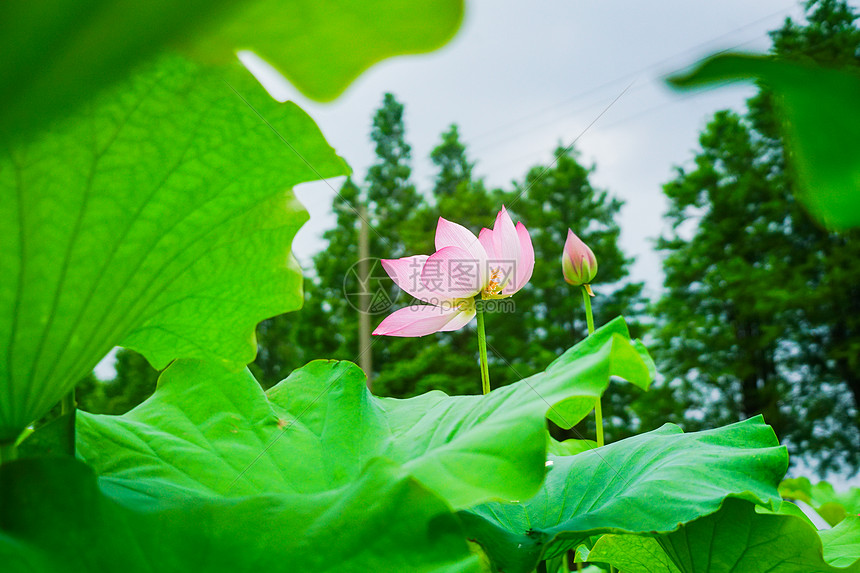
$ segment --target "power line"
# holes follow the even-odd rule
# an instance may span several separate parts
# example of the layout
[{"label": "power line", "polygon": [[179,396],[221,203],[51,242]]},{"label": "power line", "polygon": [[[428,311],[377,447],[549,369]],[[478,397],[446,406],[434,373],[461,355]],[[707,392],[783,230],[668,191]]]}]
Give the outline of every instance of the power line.
[{"label": "power line", "polygon": [[[699,50],[722,39],[759,24],[776,16],[790,11],[796,7],[793,5],[783,8],[696,45],[680,51],[641,68],[579,93],[562,101],[516,119],[497,126],[465,140],[466,144],[474,150],[486,151],[512,139],[558,121],[562,118],[572,116],[602,105],[611,100],[613,96],[607,96],[575,110],[566,112],[561,115],[555,115],[537,125],[532,125],[504,138],[494,138],[489,144],[475,145],[478,141],[507,130],[518,125],[528,122],[549,112],[566,106],[574,102],[579,101],[592,94],[600,92],[623,81],[628,81],[646,72],[660,67],[671,61]],[[736,49],[764,37],[760,35],[734,46],[729,49]],[[646,87],[646,84],[633,87],[633,91]]]},{"label": "power line", "polygon": [[757,25],[776,16],[790,11],[795,8],[794,4],[726,32],[694,46],[689,47],[674,54],[663,58],[644,67],[611,80],[592,88],[586,90],[549,106],[480,133],[469,140],[471,144],[490,135],[539,116],[545,113],[565,106],[573,102],[578,101],[590,95],[623,82],[629,83],[633,79],[643,73],[660,67],[680,57],[688,55],[724,38],[734,35],[738,32]]},{"label": "power line", "polygon": [[[550,107],[530,115],[529,118],[541,115],[548,110],[557,108],[582,98],[583,95],[592,93],[649,70],[657,68],[683,55],[697,50],[722,38],[729,36],[793,9],[794,5],[784,8],[697,45],[686,49],[648,65],[635,72],[630,73],[600,85]],[[483,154],[488,150],[512,141],[512,140],[572,116],[576,115],[605,103],[612,96],[608,96],[571,112],[566,112],[560,116],[555,116],[539,124],[533,125],[517,132],[514,136],[496,140],[488,145],[478,146],[474,148]],[[676,97],[671,100],[635,113],[603,127],[604,130],[637,120],[689,99],[696,94],[691,93]],[[536,150],[512,159],[508,157],[503,163],[517,162],[528,157],[535,157],[546,152],[546,150]],[[735,50],[758,40],[766,35],[760,35],[720,51],[719,53]],[[495,131],[499,131],[523,122],[522,118],[506,124],[496,129],[484,132],[484,136]],[[648,85],[641,83],[630,91],[640,90]],[[477,138],[473,138],[465,143],[470,144]]]}]

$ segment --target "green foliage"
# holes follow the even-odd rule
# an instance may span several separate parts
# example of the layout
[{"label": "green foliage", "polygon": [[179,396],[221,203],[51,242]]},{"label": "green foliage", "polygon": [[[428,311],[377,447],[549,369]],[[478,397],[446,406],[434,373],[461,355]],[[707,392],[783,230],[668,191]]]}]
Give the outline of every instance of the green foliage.
[{"label": "green foliage", "polygon": [[431,160],[439,169],[436,177],[434,189],[434,197],[440,202],[442,198],[455,196],[459,191],[463,191],[462,187],[469,187],[472,183],[472,173],[475,163],[468,161],[466,153],[466,147],[460,140],[459,130],[457,124],[452,124],[447,131],[442,134],[442,141],[432,151],[430,155]]},{"label": "green foliage", "polygon": [[153,394],[156,388],[158,373],[143,356],[132,350],[121,348],[116,353],[114,365],[116,372],[115,378],[104,381],[93,378],[91,382],[85,383],[79,382],[75,389],[75,396],[78,408],[91,413],[119,415],[131,410]]},{"label": "green foliage", "polygon": [[[476,564],[466,548],[465,536],[451,511],[494,499],[531,496],[537,492],[545,474],[546,416],[573,423],[589,412],[594,397],[606,389],[610,376],[622,376],[646,388],[652,376],[650,358],[627,337],[625,324],[619,318],[561,356],[546,372],[483,396],[447,396],[437,391],[407,400],[373,397],[366,388],[363,373],[353,363],[314,361],[265,393],[249,373],[232,373],[209,361],[177,360],[161,375],[155,396],[122,417],[78,413],[78,454],[99,476],[78,461],[22,461],[0,466],[0,487],[4,509],[0,522],[14,544],[24,544],[58,571],[111,564],[133,571],[146,570],[147,557],[164,564],[164,570],[181,570],[200,557],[200,546],[213,548],[205,557],[215,570],[244,570],[252,563],[273,564],[280,560],[316,569],[393,570],[407,563],[433,570],[443,565],[471,570]],[[325,546],[337,540],[335,552]]]},{"label": "green foliage", "polygon": [[825,481],[820,481],[813,485],[808,478],[785,479],[779,486],[780,493],[783,498],[802,501],[810,505],[832,526],[842,521],[847,514],[860,515],[860,488],[854,486],[845,492],[837,492],[831,484]]},{"label": "green foliage", "polygon": [[77,106],[89,102],[90,95],[137,70],[137,66],[160,53],[168,45],[176,46],[208,63],[234,61],[236,49],[253,49],[270,61],[309,97],[328,101],[341,93],[359,74],[378,61],[398,54],[429,52],[448,42],[459,27],[463,11],[463,0],[385,0],[369,3],[358,0],[258,0],[246,2],[231,0],[176,2],[157,0],[144,3],[122,0],[118,2],[54,0],[40,3],[11,2],[0,5],[0,49],[6,56],[0,64],[0,75],[5,79],[0,90],[0,132],[10,138],[74,111]]},{"label": "green foliage", "polygon": [[[6,279],[0,286],[0,338],[3,342],[0,387],[7,398],[0,403],[0,441],[12,440],[30,422],[46,412],[117,343],[138,350],[160,369],[177,357],[199,357],[238,367],[254,358],[253,329],[259,320],[301,306],[301,275],[295,262],[286,263],[293,235],[308,216],[288,189],[300,182],[345,173],[346,166],[329,147],[310,118],[292,104],[277,104],[237,65],[228,69],[203,68],[178,58],[166,58],[104,94],[96,106],[68,119],[42,138],[6,151],[0,159],[0,219],[9,239],[0,256]],[[316,167],[312,170],[248,107],[252,105]],[[242,97],[224,87],[227,79]]]},{"label": "green foliage", "polygon": [[300,312],[294,312],[276,316],[260,323],[256,331],[258,346],[257,356],[249,368],[264,388],[268,388],[287,377],[292,370],[324,354],[326,348],[332,346],[337,335],[332,336],[326,329],[327,324],[313,319],[323,314],[322,301],[318,294],[318,290],[312,279],[304,277],[304,304]]},{"label": "green foliage", "polygon": [[831,230],[844,230],[860,226],[860,118],[855,111],[860,97],[860,75],[856,74],[778,60],[773,58],[723,54],[707,60],[687,76],[673,78],[671,82],[678,87],[688,87],[730,80],[758,78],[777,95],[776,101],[779,107],[783,133],[798,180],[798,198],[814,218]]},{"label": "green foliage", "polygon": [[[515,190],[490,192],[476,179],[455,125],[430,156],[440,170],[431,198],[413,187],[402,105],[388,93],[372,122],[377,159],[361,185],[348,178],[334,204],[339,226],[326,235],[330,247],[315,259],[315,275],[304,281],[288,247],[306,215],[289,190],[297,183],[349,172],[307,116],[292,104],[276,104],[232,59],[235,48],[256,48],[313,97],[331,98],[368,65],[387,55],[431,49],[447,39],[459,24],[463,5],[457,0],[279,2],[131,5],[54,1],[50,7],[2,6],[5,87],[0,90],[0,222],[10,243],[0,250],[0,396],[0,563],[12,572],[256,570],[476,572],[488,569],[557,571],[564,551],[612,561],[612,544],[634,541],[625,558],[648,550],[648,570],[743,572],[791,564],[792,571],[858,571],[858,520],[850,516],[820,536],[788,504],[781,514],[754,509],[754,502],[774,508],[787,459],[759,418],[708,432],[683,434],[673,425],[601,448],[585,440],[556,441],[547,435],[547,419],[566,430],[583,421],[614,377],[628,380],[609,410],[620,418],[631,398],[626,388],[648,389],[656,374],[653,362],[622,319],[607,320],[622,308],[639,312],[641,285],[627,283],[627,260],[617,247],[620,202],[589,184],[590,171],[564,149],[550,166],[534,168]],[[577,301],[549,265],[539,265],[529,287],[517,298],[519,324],[500,313],[489,319],[497,389],[485,396],[450,396],[436,390],[407,399],[374,397],[361,370],[349,362],[317,361],[283,376],[314,354],[354,357],[356,312],[342,292],[344,277],[357,258],[358,210],[371,221],[371,256],[390,258],[433,250],[432,231],[440,211],[474,228],[488,225],[502,201],[532,230],[538,261],[558,260],[567,227],[574,228],[602,259],[598,305],[604,326],[568,351],[566,340],[584,335]],[[784,284],[799,289],[819,280],[835,301],[818,300],[820,319],[803,307],[780,307],[781,292],[741,314],[745,325],[762,326],[766,315],[816,334],[782,338],[751,331],[751,355],[771,360],[786,340],[801,347],[824,331],[820,359],[805,366],[832,384],[856,365],[855,323],[832,321],[838,312],[850,317],[852,273],[827,274],[816,257],[786,257],[800,243],[827,244],[849,264],[855,251],[793,218],[768,268],[808,264],[813,277]],[[708,142],[718,166],[702,161],[699,184],[738,173],[740,190],[760,193],[757,176],[782,185],[765,211],[776,214],[789,185],[774,127],[779,111],[764,98],[753,103],[758,123],[722,116]],[[403,397],[429,386],[468,388],[478,377],[467,331],[425,340],[384,340],[376,350],[381,386]],[[254,325],[269,316],[298,309],[305,301],[309,319],[263,325],[260,382],[243,366],[254,357]],[[103,385],[90,374],[98,359],[119,343],[117,380]],[[679,221],[702,194],[679,180],[673,208]],[[813,48],[789,24],[777,45]],[[79,380],[82,406],[113,415],[67,411]],[[185,57],[159,53],[181,35]],[[799,153],[801,178],[819,177]],[[825,183],[839,186],[854,175],[836,173]],[[809,102],[782,95],[797,111]],[[812,16],[821,30],[835,21]],[[733,281],[750,269],[735,265]],[[758,258],[734,258],[755,267]]]},{"label": "green foliage", "polygon": [[139,477],[157,478],[157,483],[222,495],[243,495],[261,491],[300,491],[304,488],[317,489],[357,478],[367,461],[380,455],[396,462],[455,507],[465,507],[496,497],[529,497],[537,491],[544,474],[546,416],[571,426],[590,412],[595,396],[602,392],[614,374],[646,388],[652,377],[646,353],[629,342],[623,320],[617,319],[563,355],[543,373],[485,396],[449,396],[437,391],[407,400],[374,397],[366,390],[363,372],[350,362],[317,361],[296,372],[264,394],[249,373],[232,374],[206,362],[176,362],[162,374],[156,396],[121,418],[78,413],[78,454],[103,477],[143,492]]},{"label": "green foliage", "polygon": [[740,499],[727,499],[720,511],[682,526],[675,532],[650,538],[615,535],[601,537],[587,557],[591,561],[614,564],[626,573],[757,573],[763,571],[778,571],[786,573],[853,573],[860,570],[860,543],[847,548],[844,542],[856,537],[856,531],[848,532],[850,524],[840,531],[819,534],[800,518],[788,515],[759,513],[753,504]]},{"label": "green foliage", "polygon": [[463,514],[468,534],[480,543],[493,560],[497,570],[526,573],[533,570],[539,561],[576,547],[581,542],[594,535],[609,532],[651,533],[672,531],[680,524],[717,511],[726,497],[736,497],[777,507],[781,501],[775,487],[788,464],[785,448],[779,446],[771,429],[758,418],[710,431],[685,434],[676,426],[671,425],[573,456],[549,457],[552,464],[544,484],[536,496],[524,502],[496,502],[473,508]]},{"label": "green foliage", "polygon": [[405,138],[404,107],[391,93],[386,93],[381,106],[374,116],[370,137],[375,145],[376,161],[369,169],[366,177],[367,189],[364,199],[368,207],[370,225],[372,229],[370,252],[376,253],[386,249],[386,258],[406,257],[404,232],[409,228],[403,224],[422,203],[423,199],[411,182],[411,148]]},{"label": "green foliage", "polygon": [[[359,259],[358,242],[361,208],[365,209],[369,240],[369,255],[374,258],[394,258],[409,254],[407,244],[415,238],[414,214],[424,206],[424,200],[411,183],[411,149],[405,138],[404,109],[392,94],[386,94],[374,117],[370,136],[375,145],[377,159],[366,174],[366,186],[362,187],[351,178],[347,179],[332,202],[337,224],[322,235],[328,246],[314,257],[314,277],[306,281],[306,305],[302,312],[274,318],[260,326],[260,358],[255,366],[261,374],[261,381],[268,387],[278,382],[292,370],[315,358],[331,358],[356,360],[359,354],[357,301],[348,297],[345,291],[346,281],[357,272],[355,266]],[[394,368],[397,361],[408,359],[421,348],[416,341],[377,339],[371,352],[376,361],[375,372],[385,372],[387,367]],[[377,263],[371,270],[373,277],[383,277],[375,283],[396,296],[397,289]],[[384,381],[379,387],[380,393],[403,396],[397,387],[388,387]],[[283,347],[295,341],[288,349]],[[397,377],[409,381],[410,377]]]},{"label": "green foliage", "polygon": [[835,567],[847,567],[853,564],[856,570],[860,561],[860,516],[854,515],[847,518],[831,529],[818,532],[822,541],[826,562]]},{"label": "green foliage", "polygon": [[[762,413],[793,452],[816,461],[819,472],[842,468],[856,470],[860,463],[860,305],[858,268],[849,262],[860,256],[859,230],[838,235],[820,228],[802,206],[806,203],[818,217],[833,208],[845,219],[860,211],[850,203],[857,200],[857,159],[848,150],[858,139],[844,131],[855,129],[855,97],[839,99],[860,71],[860,34],[852,8],[840,0],[808,1],[806,21],[802,26],[790,20],[772,34],[774,58],[716,57],[705,71],[711,77],[737,72],[738,66],[759,72],[765,88],[749,102],[746,114],[719,111],[703,132],[693,168],[679,168],[675,179],[663,188],[671,204],[667,216],[672,228],[657,244],[665,252],[666,292],[656,307],[660,320],[658,354],[668,382],[641,400],[636,412],[660,420],[666,416],[692,427],[711,426]],[[833,226],[846,226],[846,219]]]},{"label": "green foliage", "polygon": [[[770,184],[770,165],[760,160],[766,150],[753,138],[748,124],[732,112],[719,112],[700,137],[701,151],[696,158],[696,170],[679,170],[676,179],[663,187],[671,208],[667,215],[673,231],[657,243],[659,248],[668,252],[664,262],[666,292],[656,309],[665,320],[659,334],[663,342],[665,374],[670,380],[679,376],[683,382],[679,396],[688,407],[700,406],[706,413],[707,424],[719,424],[762,413],[782,436],[787,424],[779,407],[791,383],[786,372],[778,368],[777,354],[793,320],[806,278],[794,269],[789,254],[795,237],[790,226],[773,224],[785,216],[785,204],[781,201],[782,189]],[[686,240],[684,223],[696,217],[695,235]],[[715,387],[721,392],[716,400],[707,394]],[[743,239],[745,234],[757,237],[755,241]],[[775,286],[774,276],[782,277]]]},{"label": "green foliage", "polygon": [[604,535],[597,542],[591,550],[586,552],[584,559],[590,558],[602,563],[609,563],[621,571],[635,573],[681,573],[660,545],[654,538],[641,536],[627,535]]},{"label": "green foliage", "polygon": [[[95,478],[91,469],[73,458],[24,460],[0,467],[0,500],[2,504],[0,548],[5,573],[73,573],[92,570],[109,571],[182,573],[194,570],[225,572],[257,570],[338,571],[417,571],[429,573],[478,573],[477,559],[469,553],[457,523],[445,504],[389,462],[375,460],[359,478],[340,487],[319,491],[265,493],[241,497],[216,497],[207,492],[187,491],[154,499]],[[139,486],[159,489],[166,484],[141,479]]]},{"label": "green foliage", "polygon": [[447,43],[453,36],[461,24],[464,8],[463,0],[381,0],[366,2],[359,0],[322,0],[297,2],[281,0],[257,0],[239,4],[237,10],[191,48],[195,53],[222,59],[232,57],[236,49],[251,49],[274,64],[294,85],[311,98],[326,101],[336,98],[363,72],[373,64],[389,57],[433,51]]}]

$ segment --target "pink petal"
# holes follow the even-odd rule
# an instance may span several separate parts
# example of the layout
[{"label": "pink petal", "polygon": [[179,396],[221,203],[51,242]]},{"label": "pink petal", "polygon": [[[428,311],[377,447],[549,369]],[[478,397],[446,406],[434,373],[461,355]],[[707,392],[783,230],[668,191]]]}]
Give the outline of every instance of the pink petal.
[{"label": "pink petal", "polygon": [[588,250],[590,250],[584,242],[569,228],[565,244],[564,249],[567,254],[572,260],[576,260],[580,259],[582,255],[587,255]]},{"label": "pink petal", "polygon": [[566,281],[576,286],[590,283],[596,275],[597,271],[597,262],[592,250],[569,228],[563,251],[562,262],[563,273]]},{"label": "pink petal", "polygon": [[481,271],[483,279],[485,271],[487,257],[487,253],[479,240],[473,233],[463,226],[440,217],[438,221],[435,240],[435,245],[438,252],[447,247],[458,247],[470,253],[470,257],[483,263]]},{"label": "pink petal", "polygon": [[495,253],[493,237],[493,231],[487,228],[482,228],[479,234],[479,241],[483,247],[488,257],[488,259],[492,260],[496,258]]},{"label": "pink petal", "polygon": [[444,332],[458,330],[467,325],[476,315],[476,311],[474,307],[466,310],[461,310],[458,315],[442,328],[439,330]]},{"label": "pink petal", "polygon": [[450,306],[446,308],[430,305],[414,305],[396,311],[384,319],[382,323],[373,331],[373,335],[381,335],[405,337],[418,337],[444,330],[454,330],[465,325],[469,321],[463,322],[463,315],[468,315],[470,311],[462,311],[456,306]]},{"label": "pink petal", "polygon": [[482,264],[485,269],[487,263],[477,260],[467,250],[454,246],[450,246],[441,249],[428,258],[422,270],[421,280],[426,290],[439,294],[439,300],[429,301],[434,304],[472,297],[479,293],[483,287],[481,276]]},{"label": "pink petal", "polygon": [[384,269],[396,284],[404,291],[415,298],[432,304],[432,299],[438,299],[439,295],[426,289],[421,279],[421,273],[425,263],[429,257],[426,255],[417,255],[393,260],[385,259],[381,261]]},{"label": "pink petal", "polygon": [[510,294],[518,274],[517,268],[519,264],[520,250],[520,241],[515,227],[504,205],[496,218],[492,233],[494,256],[489,265],[492,270],[497,271],[497,278],[500,284],[504,286],[502,294]]},{"label": "pink petal", "polygon": [[525,226],[519,221],[516,227],[520,245],[520,256],[516,271],[517,271],[517,277],[514,292],[521,289],[527,284],[531,277],[533,272],[535,260],[533,245],[529,234]]},{"label": "pink petal", "polygon": [[520,253],[520,241],[514,224],[504,206],[503,206],[496,219],[493,229],[494,252],[497,260],[513,261],[517,261]]}]

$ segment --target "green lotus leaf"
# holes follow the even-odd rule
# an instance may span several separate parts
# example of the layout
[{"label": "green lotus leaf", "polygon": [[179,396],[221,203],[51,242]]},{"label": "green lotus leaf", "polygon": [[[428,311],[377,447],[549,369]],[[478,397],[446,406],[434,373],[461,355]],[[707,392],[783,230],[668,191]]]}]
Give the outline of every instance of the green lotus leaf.
[{"label": "green lotus leaf", "polygon": [[667,424],[656,430],[573,456],[548,456],[552,465],[545,482],[536,496],[520,502],[498,502],[486,504],[461,512],[469,537],[476,540],[491,557],[497,570],[511,573],[532,571],[539,561],[573,548],[590,535],[611,532],[670,532],[682,524],[717,511],[727,497],[736,497],[776,507],[781,502],[776,487],[788,466],[786,448],[779,446],[772,429],[758,417],[704,432],[684,433],[675,425]]},{"label": "green lotus leaf", "polygon": [[860,116],[857,112],[860,99],[860,76],[854,73],[786,61],[770,57],[723,54],[703,60],[692,72],[670,78],[670,83],[676,87],[687,88],[739,80],[758,79],[776,94],[790,162],[798,178],[798,196],[813,217],[829,229],[840,230],[860,226]]},{"label": "green lotus leaf", "polygon": [[591,550],[583,556],[585,560],[592,559],[596,562],[610,563],[617,569],[624,572],[651,573],[681,573],[671,560],[655,538],[635,535],[629,535],[607,534],[602,536]]},{"label": "green lotus leaf", "polygon": [[254,328],[260,320],[301,307],[301,272],[290,253],[291,240],[308,215],[290,191],[298,183],[348,173],[348,168],[326,142],[314,122],[295,105],[275,103],[239,64],[212,69],[177,58],[164,58],[103,93],[96,103],[57,123],[50,131],[17,147],[0,148],[0,224],[5,234],[0,256],[0,425],[0,442],[12,442],[26,425],[44,414],[116,344],[142,352],[159,370],[178,357],[209,359],[239,369],[255,356]]},{"label": "green lotus leaf", "polygon": [[825,558],[828,564],[835,567],[847,567],[854,565],[856,570],[860,570],[860,531],[860,516],[854,515],[845,518],[837,525],[831,529],[818,531],[823,545]]},{"label": "green lotus leaf", "polygon": [[352,81],[373,64],[391,56],[429,52],[442,46],[452,38],[460,26],[464,9],[463,0],[378,0],[371,2],[360,0],[323,0],[295,2],[280,0],[257,0],[245,4],[196,41],[192,47],[195,54],[204,58],[230,59],[238,49],[252,50],[277,68],[302,92],[313,99],[328,101],[340,95]]},{"label": "green lotus leaf", "polygon": [[763,571],[778,571],[782,573],[854,573],[860,570],[860,540],[856,521],[852,520],[829,532],[821,532],[821,536],[800,517],[758,512],[754,504],[740,499],[727,499],[720,511],[682,526],[678,531],[655,537],[639,537],[627,535],[605,535],[597,542],[587,558],[592,561],[612,564],[627,573],[759,573]]},{"label": "green lotus leaf", "polygon": [[[623,320],[615,320],[564,355],[545,372],[483,396],[448,397],[438,391],[409,400],[379,399],[368,392],[362,370],[348,362],[315,361],[264,393],[249,371],[235,372],[209,360],[176,360],[161,374],[155,395],[122,417],[77,413],[77,459],[26,458],[1,466],[0,554],[10,554],[19,562],[46,560],[36,571],[115,570],[141,571],[156,561],[162,571],[208,568],[229,571],[289,563],[297,570],[383,571],[387,570],[476,571],[481,560],[466,547],[467,536],[452,509],[514,494],[534,494],[545,474],[546,418],[548,409],[575,396],[599,394],[615,373],[650,375],[648,366],[628,338]],[[621,363],[624,356],[639,364]]]},{"label": "green lotus leaf", "polygon": [[163,495],[158,499],[135,496],[133,491],[112,489],[109,496],[102,491],[91,469],[73,458],[25,459],[0,466],[0,551],[4,573],[77,573],[81,571],[166,572],[306,571],[325,572],[416,571],[428,573],[479,573],[478,558],[469,551],[460,527],[447,505],[386,460],[376,459],[355,480],[328,490],[298,493],[267,493],[238,497],[213,497],[197,492],[183,492],[182,496]]},{"label": "green lotus leaf", "polygon": [[[570,399],[600,394],[612,375],[627,375],[647,387],[649,369],[629,340],[623,319],[616,319],[567,352],[542,373],[482,396],[449,396],[437,391],[406,400],[375,397],[367,391],[364,373],[351,362],[314,361],[263,394],[250,372],[232,373],[215,364],[198,361],[176,361],[161,376],[155,396],[122,417],[77,414],[78,454],[101,475],[103,482],[157,498],[166,489],[197,492],[202,495],[248,495],[265,491],[302,492],[324,490],[356,480],[370,460],[380,457],[390,460],[457,509],[494,499],[524,499],[536,493],[545,475],[546,417],[551,409],[579,415],[563,405]],[[568,419],[572,425],[580,420],[575,416]],[[155,490],[142,484],[160,484]]]},{"label": "green lotus leaf", "polygon": [[560,442],[555,440],[550,437],[549,440],[548,453],[557,456],[566,456],[573,455],[594,449],[598,447],[597,442],[593,440],[581,439],[568,439]]},{"label": "green lotus leaf", "polygon": [[236,50],[253,49],[285,73],[295,85],[313,99],[329,100],[337,96],[362,72],[380,60],[396,55],[429,52],[448,42],[459,27],[463,16],[463,0],[378,0],[370,3],[357,0],[193,0],[184,2],[150,1],[47,0],[38,3],[10,2],[0,3],[0,78],[0,140],[11,139],[70,114],[101,89],[123,78],[168,47],[179,48],[210,64],[234,61]]}]

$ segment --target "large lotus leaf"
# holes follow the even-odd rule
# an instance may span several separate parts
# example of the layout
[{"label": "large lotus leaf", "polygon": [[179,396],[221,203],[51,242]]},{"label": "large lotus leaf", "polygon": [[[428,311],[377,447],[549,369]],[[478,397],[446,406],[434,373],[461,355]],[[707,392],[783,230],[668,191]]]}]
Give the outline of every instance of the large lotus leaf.
[{"label": "large lotus leaf", "polygon": [[[546,417],[548,410],[566,399],[605,388],[611,374],[637,374],[636,364],[620,365],[617,355],[639,363],[638,375],[649,376],[646,364],[632,349],[623,320],[618,319],[572,349],[545,372],[482,396],[449,396],[437,391],[407,400],[377,398],[368,392],[362,371],[351,362],[314,361],[269,390],[267,398],[249,373],[231,373],[215,365],[194,361],[177,361],[162,374],[155,396],[125,415],[116,417],[78,413],[78,454],[114,487],[132,489],[155,498],[166,489],[196,491],[203,495],[244,495],[264,491],[309,492],[329,489],[353,481],[370,461],[380,456],[394,462],[457,509],[492,499],[528,498],[536,493],[545,475]],[[156,491],[140,484],[160,484]]]},{"label": "large lotus leaf", "polygon": [[794,516],[757,512],[754,504],[738,499],[727,499],[720,511],[680,527],[678,531],[654,538],[623,535],[606,535],[599,540],[587,557],[590,561],[612,564],[627,573],[758,573],[769,571],[784,573],[855,573],[860,570],[860,546],[856,524],[846,523],[840,530],[819,534],[802,519]]},{"label": "large lotus leaf", "polygon": [[291,240],[308,215],[291,193],[293,184],[343,174],[349,170],[326,142],[314,122],[294,104],[277,104],[238,63],[228,68],[206,68],[175,58],[162,60],[103,93],[96,104],[56,125],[51,131],[18,147],[0,149],[0,227],[4,232],[0,266],[0,442],[9,441],[52,406],[117,343],[141,351],[159,369],[178,357],[208,358],[237,368],[251,361],[255,355],[254,328],[259,320],[301,307],[301,272],[289,253]]},{"label": "large lotus leaf", "polygon": [[565,428],[571,428],[594,409],[595,399],[605,391],[611,376],[619,376],[645,390],[654,377],[653,362],[639,341],[631,342],[624,319],[616,318],[555,360],[544,372],[510,385],[496,389],[486,396],[449,396],[437,391],[407,400],[383,399],[379,402],[387,413],[390,426],[396,437],[387,455],[403,463],[424,483],[443,494],[455,508],[467,507],[488,499],[525,499],[536,493],[544,478],[546,455],[546,417]]},{"label": "large lotus leaf", "polygon": [[390,56],[431,51],[446,43],[461,25],[463,0],[258,0],[254,1],[220,0],[173,2],[166,0],[133,1],[127,0],[52,0],[37,2],[13,1],[0,3],[0,68],[0,135],[4,140],[71,112],[95,91],[126,76],[137,65],[156,54],[168,44],[179,45],[210,60],[234,59],[238,49],[255,49],[282,70],[305,94],[317,99],[332,99],[369,66]]},{"label": "large lotus leaf", "polygon": [[252,496],[211,498],[192,491],[170,498],[150,499],[126,495],[115,489],[110,497],[101,491],[91,469],[72,458],[42,458],[14,462],[0,467],[0,548],[4,573],[75,573],[83,571],[164,572],[311,571],[316,572],[419,571],[429,573],[478,573],[478,558],[470,553],[458,523],[446,504],[389,462],[375,460],[353,481],[329,490],[303,493],[262,493]]},{"label": "large lotus leaf", "polygon": [[691,73],[669,79],[677,87],[694,87],[721,82],[757,78],[775,92],[782,119],[782,125],[790,160],[798,177],[798,197],[814,217],[829,229],[840,230],[860,226],[860,113],[860,75],[826,68],[799,64],[768,57],[723,54],[712,57],[699,64]]},{"label": "large lotus leaf", "polygon": [[583,559],[603,563],[611,563],[616,569],[625,573],[682,573],[671,560],[655,538],[636,535],[607,534],[602,536],[591,550],[584,553]]},{"label": "large lotus leaf", "polygon": [[830,529],[819,531],[819,535],[822,541],[825,559],[830,565],[838,567],[846,567],[860,561],[860,516],[852,515],[842,520],[839,524]]},{"label": "large lotus leaf", "polygon": [[776,487],[787,467],[788,458],[784,447],[779,446],[774,433],[759,417],[704,432],[684,433],[676,426],[667,424],[659,429],[573,456],[549,456],[552,466],[537,496],[523,502],[489,503],[461,512],[469,537],[480,543],[493,560],[497,569],[508,573],[532,571],[539,561],[574,547],[588,536],[609,532],[669,532],[686,523],[717,511],[725,498],[731,496],[776,506],[781,502]]},{"label": "large lotus leaf", "polygon": [[374,63],[392,56],[433,51],[447,43],[459,28],[463,15],[463,0],[315,0],[311,1],[258,0],[248,3],[222,20],[212,33],[196,42],[196,53],[202,56],[232,57],[237,49],[250,49],[274,65],[303,93],[316,100],[331,100],[338,96],[353,80]]}]

